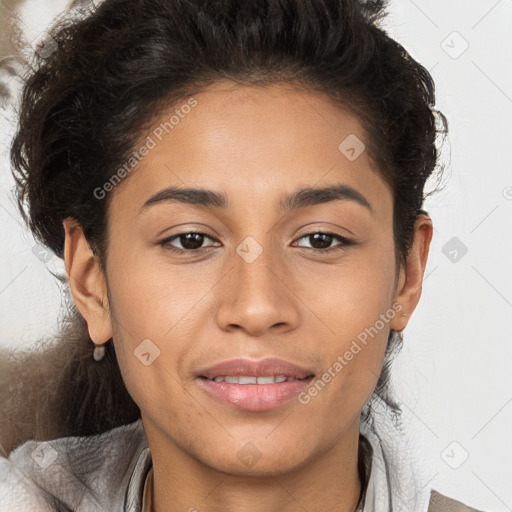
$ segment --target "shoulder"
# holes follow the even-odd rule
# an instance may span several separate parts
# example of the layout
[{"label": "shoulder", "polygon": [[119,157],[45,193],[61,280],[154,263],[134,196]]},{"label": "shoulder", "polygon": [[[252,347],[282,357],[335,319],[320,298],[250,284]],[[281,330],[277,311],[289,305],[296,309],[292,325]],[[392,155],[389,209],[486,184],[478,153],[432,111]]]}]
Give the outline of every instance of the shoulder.
[{"label": "shoulder", "polygon": [[0,512],[23,511],[43,512],[61,510],[75,511],[80,510],[94,511],[121,509],[125,502],[128,489],[134,469],[142,453],[147,451],[147,443],[140,419],[134,423],[113,429],[99,435],[91,436],[59,438],[51,441],[27,441],[13,451],[7,458],[0,456]]},{"label": "shoulder", "polygon": [[51,512],[52,509],[42,490],[31,480],[24,475],[24,473],[9,460],[4,457],[0,457],[0,512],[22,511],[45,512]]},{"label": "shoulder", "polygon": [[458,501],[448,497],[434,490],[431,490],[430,500],[429,505],[428,512],[483,512],[468,506]]}]

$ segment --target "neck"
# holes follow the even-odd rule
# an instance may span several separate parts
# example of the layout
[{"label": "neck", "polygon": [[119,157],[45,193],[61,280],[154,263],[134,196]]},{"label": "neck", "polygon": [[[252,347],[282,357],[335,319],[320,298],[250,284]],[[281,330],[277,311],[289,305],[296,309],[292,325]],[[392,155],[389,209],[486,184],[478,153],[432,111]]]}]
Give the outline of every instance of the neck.
[{"label": "neck", "polygon": [[359,502],[362,486],[359,476],[358,461],[359,421],[355,422],[333,446],[313,460],[306,460],[298,467],[288,471],[262,474],[232,474],[220,471],[200,461],[177,446],[154,425],[146,421],[144,427],[152,455],[153,469],[153,503],[152,512],[197,512],[204,509],[210,512],[295,512],[302,510],[313,512],[329,510],[339,512],[355,512]]}]

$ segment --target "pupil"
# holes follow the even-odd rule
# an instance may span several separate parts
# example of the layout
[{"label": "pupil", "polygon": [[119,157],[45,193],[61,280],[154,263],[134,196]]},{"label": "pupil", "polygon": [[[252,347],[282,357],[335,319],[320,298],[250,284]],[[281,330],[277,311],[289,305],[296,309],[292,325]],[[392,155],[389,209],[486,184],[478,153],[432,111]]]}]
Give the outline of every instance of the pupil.
[{"label": "pupil", "polygon": [[185,249],[196,249],[201,247],[203,242],[203,235],[196,233],[188,233],[180,236],[180,242]]},{"label": "pupil", "polygon": [[[317,234],[310,235],[310,241],[311,245],[315,248],[326,248],[330,247],[332,241],[331,239],[331,235],[320,233],[315,233]],[[320,240],[320,247],[318,247],[318,243]],[[316,247],[315,243],[317,243]]]}]

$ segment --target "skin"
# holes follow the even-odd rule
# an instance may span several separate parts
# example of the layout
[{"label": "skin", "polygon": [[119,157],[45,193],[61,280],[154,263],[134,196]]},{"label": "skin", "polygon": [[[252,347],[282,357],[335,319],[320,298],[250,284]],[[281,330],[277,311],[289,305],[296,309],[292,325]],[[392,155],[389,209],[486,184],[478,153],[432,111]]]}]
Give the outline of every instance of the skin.
[{"label": "skin", "polygon": [[[337,147],[351,133],[364,142],[367,138],[358,120],[318,93],[298,91],[281,84],[261,88],[220,82],[194,96],[198,104],[139,164],[132,174],[113,190],[109,210],[109,242],[105,276],[76,222],[66,218],[65,263],[74,300],[86,320],[92,341],[101,345],[112,338],[127,388],[140,410],[154,465],[154,512],[193,510],[251,512],[265,510],[270,512],[321,511],[355,511],[361,490],[357,469],[357,456],[360,412],[376,386],[390,329],[403,330],[418,302],[432,233],[431,218],[422,214],[416,221],[414,242],[405,264],[396,271],[392,224],[392,193],[366,151],[350,162]],[[356,337],[396,304],[402,308],[307,405],[293,399],[273,409],[259,412],[241,410],[216,401],[199,388],[195,377],[198,370],[237,356],[258,360],[272,355],[312,369],[318,378],[347,350]],[[368,200],[372,211],[352,200],[335,200],[282,212],[278,206],[280,198],[306,186],[317,187],[342,183],[354,188]],[[162,202],[140,211],[142,206],[152,195],[170,185],[205,188],[226,194],[228,208],[191,205],[176,201]],[[163,245],[158,242],[187,230],[206,233],[201,250],[178,255],[170,252],[169,246],[191,248],[183,238]],[[147,367],[133,353],[143,339],[148,339],[160,349],[160,355]],[[250,264],[235,250],[250,235],[264,251]],[[258,449],[261,458],[251,466],[243,464],[237,454],[249,442]],[[346,246],[334,237],[322,244],[306,236],[319,230],[352,239],[355,244]],[[174,113],[175,106],[155,121],[155,127]],[[321,247],[336,247],[340,250],[322,253]]]}]

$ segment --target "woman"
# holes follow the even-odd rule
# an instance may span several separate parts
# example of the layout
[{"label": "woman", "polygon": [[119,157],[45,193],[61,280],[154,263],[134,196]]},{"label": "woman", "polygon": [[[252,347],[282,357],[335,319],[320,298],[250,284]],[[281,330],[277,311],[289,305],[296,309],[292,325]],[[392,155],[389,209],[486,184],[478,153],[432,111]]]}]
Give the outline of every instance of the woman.
[{"label": "woman", "polygon": [[[423,207],[425,183],[437,164],[436,136],[445,129],[444,117],[434,109],[434,87],[429,73],[377,25],[383,10],[379,2],[299,0],[219,1],[107,0],[80,19],[61,20],[24,89],[19,128],[11,151],[20,204],[36,237],[64,260],[72,304],[58,344],[47,349],[44,370],[34,370],[41,356],[18,361],[46,416],[31,435],[10,440],[15,450],[0,460],[2,510],[245,511],[419,511],[474,510],[425,486],[407,468],[403,452],[394,454],[385,416],[397,419],[400,411],[389,392],[389,365],[402,340],[401,334],[418,303],[433,227]],[[55,392],[50,398],[35,389],[40,381]]]}]

